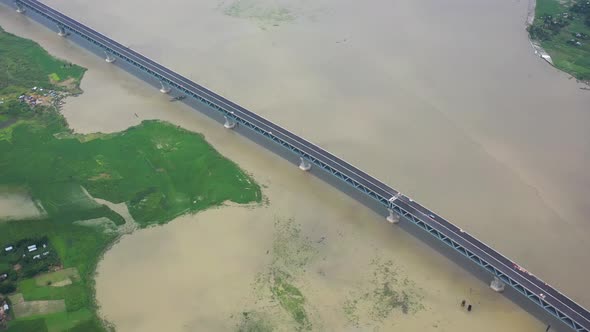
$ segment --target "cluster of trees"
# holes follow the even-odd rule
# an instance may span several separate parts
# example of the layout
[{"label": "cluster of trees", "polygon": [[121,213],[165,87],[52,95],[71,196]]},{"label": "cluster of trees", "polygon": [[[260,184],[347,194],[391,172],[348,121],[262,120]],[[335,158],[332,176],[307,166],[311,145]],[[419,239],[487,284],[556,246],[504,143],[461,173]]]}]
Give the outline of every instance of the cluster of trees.
[{"label": "cluster of trees", "polygon": [[552,35],[549,31],[547,31],[543,26],[537,25],[536,23],[534,24],[528,28],[529,32],[530,35],[532,39],[544,41],[551,39]]},{"label": "cluster of trees", "polygon": [[584,16],[584,21],[587,26],[590,27],[590,1],[577,0],[571,8],[571,12]]},{"label": "cluster of trees", "polygon": [[59,259],[56,253],[52,250],[46,255],[38,259],[34,259],[28,256],[24,258],[21,262],[21,269],[18,274],[23,278],[30,278],[35,276],[41,273],[48,272],[51,268],[51,267],[59,265],[60,263]]},{"label": "cluster of trees", "polygon": [[7,33],[0,26],[0,45],[10,45],[10,47],[3,47],[0,51],[0,88],[0,91],[12,85],[18,87],[29,89],[35,86],[46,89],[61,89],[50,83],[47,77],[48,73],[54,72],[60,77],[64,79],[71,77],[78,79],[82,76],[84,69],[74,65],[64,66],[63,62],[51,56],[34,42],[30,40],[20,38],[14,35]]},{"label": "cluster of trees", "polygon": [[0,105],[0,114],[5,114],[14,117],[21,115],[26,116],[29,114],[30,107],[26,104],[19,101],[15,99],[5,101],[3,104]]},{"label": "cluster of trees", "polygon": [[15,291],[17,287],[16,288],[16,283],[18,278],[17,274],[13,271],[7,270],[4,271],[0,270],[0,276],[2,276],[6,275],[6,277],[4,277],[0,278],[0,294],[9,294]]},{"label": "cluster of trees", "polygon": [[9,271],[3,271],[5,272],[0,272],[0,276],[1,275],[5,273],[8,274],[8,279],[3,280],[5,281],[0,281],[0,294],[9,294],[15,291],[16,289],[16,282],[18,278],[15,273],[6,273]]},{"label": "cluster of trees", "polygon": [[[16,285],[19,278],[28,278],[33,277],[41,273],[50,271],[51,267],[60,265],[59,257],[54,249],[49,244],[48,237],[42,237],[37,239],[22,239],[10,245],[4,245],[0,247],[1,252],[0,257],[0,263],[9,266],[20,265],[20,269],[17,271],[10,269],[7,271],[0,271],[0,276],[5,274],[8,276],[0,282],[0,294],[9,294],[15,291],[17,287]],[[37,245],[37,250],[33,252],[29,252],[27,247],[31,245]],[[6,251],[5,248],[12,245],[13,249],[10,251]],[[33,258],[38,255],[38,258]]]},{"label": "cluster of trees", "polygon": [[545,41],[549,40],[560,32],[562,28],[568,26],[575,17],[583,17],[586,25],[590,27],[590,1],[584,0],[576,0],[573,5],[569,9],[569,11],[561,14],[543,16],[537,19],[533,25],[529,27],[529,32],[532,38],[538,40]]},{"label": "cluster of trees", "polygon": [[562,28],[569,25],[574,16],[567,13],[560,15],[549,15],[541,17],[528,29],[533,39],[541,40],[543,41],[551,39],[552,36],[556,35],[560,32]]}]

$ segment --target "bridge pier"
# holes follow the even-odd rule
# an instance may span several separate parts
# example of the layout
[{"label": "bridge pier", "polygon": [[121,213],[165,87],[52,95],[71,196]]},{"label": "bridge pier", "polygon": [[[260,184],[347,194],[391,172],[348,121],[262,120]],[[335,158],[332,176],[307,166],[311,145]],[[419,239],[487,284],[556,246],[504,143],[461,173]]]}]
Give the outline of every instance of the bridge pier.
[{"label": "bridge pier", "polygon": [[159,91],[164,94],[165,94],[169,93],[171,89],[167,84],[162,81],[160,81],[160,83],[161,87]]},{"label": "bridge pier", "polygon": [[224,116],[225,121],[224,126],[227,129],[233,129],[236,125],[237,124],[235,120],[227,116]]},{"label": "bridge pier", "polygon": [[60,24],[57,25],[58,29],[58,34],[60,37],[64,37],[67,36],[67,33],[64,26]]},{"label": "bridge pier", "polygon": [[19,13],[25,13],[26,9],[25,8],[20,1],[15,1],[16,11]]},{"label": "bridge pier", "polygon": [[300,157],[300,160],[299,169],[303,171],[309,171],[311,168],[311,163],[302,157]]},{"label": "bridge pier", "polygon": [[497,277],[493,277],[495,278],[491,281],[490,287],[491,289],[497,292],[503,292],[505,288],[505,284]]},{"label": "bridge pier", "polygon": [[105,61],[109,63],[113,63],[117,60],[116,59],[113,55],[106,51],[105,52],[105,57],[106,55]]},{"label": "bridge pier", "polygon": [[387,218],[386,219],[389,223],[396,224],[400,222],[400,215],[394,212],[393,210],[389,209],[388,210],[389,214]]}]

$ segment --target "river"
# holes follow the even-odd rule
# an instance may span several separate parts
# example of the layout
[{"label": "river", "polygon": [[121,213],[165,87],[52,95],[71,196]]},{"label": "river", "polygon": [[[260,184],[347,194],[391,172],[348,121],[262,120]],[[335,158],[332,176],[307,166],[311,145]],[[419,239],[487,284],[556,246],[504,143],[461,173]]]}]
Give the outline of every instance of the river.
[{"label": "river", "polygon": [[[590,270],[586,256],[590,249],[588,216],[590,180],[590,94],[566,74],[559,72],[534,55],[525,30],[527,1],[452,0],[369,0],[308,0],[168,1],[165,6],[158,2],[105,0],[100,2],[46,0],[48,4],[335,153],[440,213],[586,306],[590,306],[586,276]],[[385,224],[381,218],[318,180],[184,106],[171,102],[143,83],[0,6],[0,22],[5,29],[37,41],[54,54],[90,68],[82,84],[85,94],[69,100],[63,112],[73,129],[81,133],[118,131],[148,118],[162,118],[203,134],[218,150],[241,165],[264,185],[270,205],[258,208],[227,207],[180,218],[166,226],[139,231],[124,238],[106,254],[98,269],[97,294],[102,313],[122,331],[191,330],[231,330],[236,324],[233,316],[257,306],[251,285],[268,263],[267,250],[272,246],[274,221],[293,219],[310,239],[326,238],[315,260],[299,279],[301,290],[306,294],[322,329],[338,331],[349,328],[341,308],[350,292],[365,287],[372,259],[392,260],[423,291],[425,309],[413,315],[393,315],[381,323],[368,323],[364,328],[464,331],[539,331],[544,325],[459,267],[409,235]],[[475,303],[476,310],[468,315],[457,306],[464,297]]]}]

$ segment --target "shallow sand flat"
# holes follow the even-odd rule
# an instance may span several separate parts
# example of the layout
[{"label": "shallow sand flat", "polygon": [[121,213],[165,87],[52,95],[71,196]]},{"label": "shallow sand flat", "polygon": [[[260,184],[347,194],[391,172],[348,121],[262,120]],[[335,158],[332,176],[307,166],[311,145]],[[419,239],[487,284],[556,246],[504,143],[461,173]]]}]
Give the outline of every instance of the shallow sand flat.
[{"label": "shallow sand flat", "polygon": [[0,222],[8,220],[18,219],[37,218],[43,215],[42,213],[33,201],[31,197],[25,194],[17,193],[7,193],[2,191],[0,187]]}]

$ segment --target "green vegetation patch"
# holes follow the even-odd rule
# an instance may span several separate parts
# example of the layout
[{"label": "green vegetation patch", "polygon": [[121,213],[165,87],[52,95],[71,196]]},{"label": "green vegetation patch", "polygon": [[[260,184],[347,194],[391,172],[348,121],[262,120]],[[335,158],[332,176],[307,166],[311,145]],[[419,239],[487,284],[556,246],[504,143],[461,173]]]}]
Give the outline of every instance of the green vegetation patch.
[{"label": "green vegetation patch", "polygon": [[58,74],[56,73],[51,73],[50,75],[49,73],[49,78],[51,82],[60,82],[61,80]]},{"label": "green vegetation patch", "polygon": [[0,260],[0,273],[3,273],[9,270],[10,269],[12,269],[12,265],[10,263],[6,262],[1,262]]},{"label": "green vegetation patch", "polygon": [[71,78],[77,81],[80,81],[85,71],[82,67],[65,62],[52,56],[35,42],[7,33],[1,28],[0,29],[0,65],[0,91],[4,90],[12,86],[18,89],[29,89],[35,86],[46,89],[57,87],[48,80],[48,75],[55,75],[57,78],[56,82],[61,82],[60,78],[67,79]]},{"label": "green vegetation patch", "polygon": [[74,312],[69,311],[56,313],[45,316],[45,321],[49,331],[86,331],[90,332],[95,331],[101,331],[103,330],[99,320],[94,317],[94,313],[88,309],[82,309]]},{"label": "green vegetation patch", "polygon": [[270,289],[273,295],[280,303],[281,307],[289,313],[297,323],[300,329],[311,329],[311,324],[304,306],[306,301],[301,291],[289,282],[290,276],[279,271],[274,271],[273,276],[272,284]]},{"label": "green vegetation patch", "polygon": [[79,280],[79,276],[76,268],[67,268],[69,269],[64,269],[57,271],[44,274],[35,277],[35,281],[37,286],[48,286],[59,287],[59,284],[64,282],[68,280],[73,281]]},{"label": "green vegetation patch", "polygon": [[[201,136],[162,122],[148,121],[121,133],[105,135],[93,135],[89,141],[80,135],[63,135],[69,131],[62,117],[52,109],[42,109],[34,112],[19,102],[18,107],[7,111],[10,115],[28,120],[0,130],[0,137],[4,131],[10,140],[0,140],[0,149],[3,153],[0,157],[0,184],[24,184],[29,188],[32,196],[40,201],[50,215],[76,215],[76,219],[90,219],[106,216],[117,224],[124,224],[123,218],[105,206],[99,205],[85,193],[84,188],[93,196],[117,203],[126,202],[134,219],[143,226],[166,222],[183,213],[195,212],[211,206],[219,205],[227,200],[239,203],[260,201],[260,188],[233,163],[220,155]],[[27,54],[46,54],[33,42],[17,42],[2,50],[11,56],[23,49],[21,43],[37,51],[28,50],[23,58],[27,59]],[[30,65],[30,71],[56,71],[59,66],[52,57],[41,66]],[[32,78],[47,80],[47,74],[31,75]],[[4,32],[0,35],[5,39],[19,39]],[[35,82],[16,81],[11,86]],[[74,69],[70,69],[59,75],[64,76]],[[7,78],[19,75],[18,71]]]},{"label": "green vegetation patch", "polygon": [[376,258],[371,261],[369,270],[372,272],[368,286],[352,291],[349,295],[343,306],[343,310],[351,325],[358,327],[362,324],[369,325],[382,322],[395,312],[399,312],[403,314],[412,314],[424,308],[420,301],[423,299],[422,291],[409,279],[400,275],[400,271],[395,266],[391,260],[383,262],[380,258]]},{"label": "green vegetation patch", "polygon": [[66,285],[62,287],[42,286],[37,285],[35,279],[29,279],[19,283],[19,289],[22,293],[25,301],[52,300],[65,300],[65,305],[68,312],[77,311],[89,307],[91,300],[83,284],[79,282],[75,282],[69,285]]},{"label": "green vegetation patch", "polygon": [[269,319],[266,314],[258,312],[243,312],[241,316],[241,320],[237,328],[237,332],[270,332],[274,330],[273,326],[269,321]]},{"label": "green vegetation patch", "polygon": [[24,299],[21,293],[10,296],[10,299],[12,303],[12,309],[14,314],[16,318],[28,318],[40,316],[48,314],[61,312],[65,312],[66,308],[65,301],[63,300],[43,300],[29,301]]},{"label": "green vegetation patch", "polygon": [[72,284],[61,287],[44,286],[38,285],[35,277],[18,281],[18,291],[22,293],[23,301],[62,301],[65,305],[65,312],[75,312],[81,310],[86,310],[92,313],[92,319],[95,319],[93,296],[93,283],[92,276],[101,253],[118,237],[114,234],[107,234],[97,229],[77,225],[66,219],[49,217],[41,220],[23,220],[4,223],[0,224],[0,243],[13,243],[17,239],[37,237],[41,235],[46,235],[58,254],[65,268],[74,267],[79,271],[80,279],[72,280]]},{"label": "green vegetation patch", "polygon": [[263,29],[269,26],[277,26],[282,23],[294,21],[295,15],[286,7],[275,0],[232,0],[223,10],[226,15],[239,18],[244,18],[256,21]]},{"label": "green vegetation patch", "polygon": [[44,315],[38,315],[10,322],[8,327],[8,331],[20,332],[23,331],[66,331],[71,332],[75,331],[84,332],[104,331],[102,324],[98,319],[94,317],[94,313],[89,310],[85,309],[74,312],[61,312]]},{"label": "green vegetation patch", "polygon": [[25,182],[34,198],[40,200],[49,214],[68,214],[79,211],[96,211],[84,219],[105,215],[117,223],[124,224],[124,219],[105,206],[101,206],[87,196],[81,188],[86,188],[92,196],[116,203],[126,203],[133,218],[142,226],[164,223],[181,214],[198,211],[211,206],[219,205],[226,201],[241,203],[260,201],[260,188],[233,163],[220,155],[200,136],[159,121],[145,121],[140,125],[116,134],[104,135],[98,139],[82,142],[75,138],[57,139],[53,136],[60,130],[59,126],[34,126],[22,124],[13,129],[11,141],[0,141],[0,149],[4,152],[0,157],[0,164],[7,165],[0,170],[0,183],[13,184],[18,181]]},{"label": "green vegetation patch", "polygon": [[581,80],[590,80],[590,3],[586,0],[575,0],[566,2],[558,0],[537,0],[534,23],[529,29],[531,38],[540,42],[542,47],[549,53],[556,67],[569,73]]},{"label": "green vegetation patch", "polygon": [[[97,203],[94,198],[127,205],[135,223],[141,227],[165,223],[180,215],[195,212],[230,201],[238,203],[261,202],[261,188],[234,163],[223,157],[199,135],[160,121],[148,121],[120,133],[110,134],[74,135],[59,112],[60,98],[79,91],[79,83],[85,69],[54,58],[34,42],[11,35],[0,29],[0,117],[0,188],[23,188],[46,213],[39,219],[0,222],[0,249],[13,245],[20,254],[24,249],[19,245],[33,241],[44,249],[52,249],[43,262],[53,259],[52,264],[38,265],[36,258],[29,267],[13,254],[0,257],[0,268],[7,271],[10,278],[0,281],[0,294],[20,293],[16,305],[31,309],[29,313],[9,322],[9,331],[104,331],[104,326],[96,314],[93,274],[100,256],[128,228],[117,227],[126,223],[123,217],[105,205]],[[59,303],[61,312],[44,314],[43,308]]]},{"label": "green vegetation patch", "polygon": [[[10,120],[12,119],[8,119],[5,121],[9,124],[3,128],[0,127],[0,141],[11,141],[12,137],[12,132],[14,128],[15,126],[16,128],[15,122],[17,121],[12,121]],[[8,114],[0,114],[0,116],[7,118],[10,116]]]},{"label": "green vegetation patch", "polygon": [[[291,219],[285,220],[279,219],[274,223],[275,231],[272,248],[269,252],[272,256],[272,261],[266,270],[258,275],[255,284],[255,289],[260,300],[268,300],[272,303],[278,303],[280,310],[279,314],[284,314],[289,318],[280,324],[287,325],[292,324],[295,330],[311,330],[313,325],[310,315],[311,308],[300,288],[295,286],[301,282],[300,277],[308,263],[317,256],[318,249],[311,240],[303,235],[299,225]],[[262,322],[272,326],[267,320]],[[265,312],[270,308],[264,308]],[[269,310],[276,310],[275,307]]]},{"label": "green vegetation patch", "polygon": [[55,248],[51,246],[48,238],[44,236],[36,238],[23,238],[17,241],[10,243],[6,243],[0,247],[0,262],[3,266],[0,270],[0,294],[8,294],[14,292],[17,288],[16,283],[21,280],[32,277],[40,273],[49,271],[50,269],[57,268],[61,265],[60,260]]},{"label": "green vegetation patch", "polygon": [[275,222],[275,230],[272,251],[272,261],[271,266],[292,275],[296,275],[317,255],[318,249],[312,241],[303,235],[300,226],[292,219],[284,220],[280,219]]},{"label": "green vegetation patch", "polygon": [[48,332],[47,326],[45,323],[45,319],[41,318],[29,320],[19,320],[10,322],[8,327],[7,332]]}]

